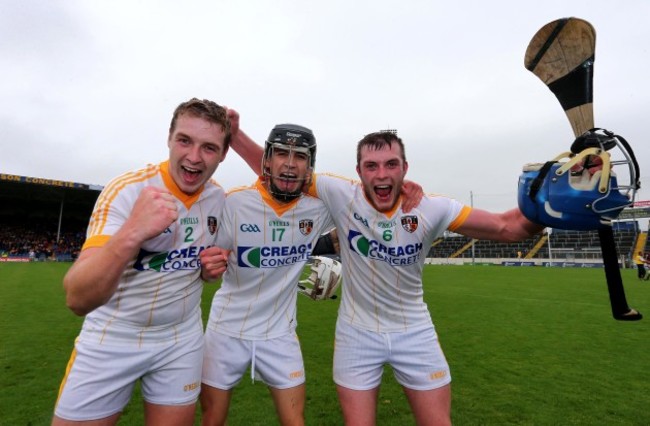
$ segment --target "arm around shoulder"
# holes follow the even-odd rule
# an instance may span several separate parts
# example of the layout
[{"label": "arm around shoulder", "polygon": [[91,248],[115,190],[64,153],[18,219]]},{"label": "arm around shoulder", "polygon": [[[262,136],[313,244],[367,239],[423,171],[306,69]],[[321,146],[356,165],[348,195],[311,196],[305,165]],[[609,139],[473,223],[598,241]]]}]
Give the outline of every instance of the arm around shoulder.
[{"label": "arm around shoulder", "polygon": [[239,115],[235,110],[229,109],[228,114],[231,124],[231,131],[232,131],[230,147],[241,157],[259,177],[262,173],[262,160],[264,153],[264,148],[259,145],[240,129],[239,124]]}]

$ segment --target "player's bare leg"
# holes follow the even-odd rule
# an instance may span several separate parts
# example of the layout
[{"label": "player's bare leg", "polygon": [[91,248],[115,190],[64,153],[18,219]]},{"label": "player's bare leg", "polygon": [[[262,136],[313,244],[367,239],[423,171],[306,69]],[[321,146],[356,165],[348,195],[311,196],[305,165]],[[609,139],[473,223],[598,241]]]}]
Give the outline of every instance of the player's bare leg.
[{"label": "player's bare leg", "polygon": [[62,419],[56,416],[55,415],[52,421],[52,426],[112,426],[116,425],[119,418],[121,414],[121,412],[108,417],[101,419],[86,421],[74,421]]},{"label": "player's bare leg", "polygon": [[444,426],[451,425],[451,420],[450,416],[451,408],[451,388],[449,384],[440,388],[423,391],[415,390],[403,387],[404,392],[408,400],[418,426]]},{"label": "player's bare leg", "polygon": [[181,405],[177,406],[161,405],[145,402],[145,424],[149,426],[184,426],[182,425],[191,426],[195,423],[194,422],[196,408],[196,404]]},{"label": "player's bare leg", "polygon": [[337,385],[337,391],[344,419],[345,425],[364,426],[374,426],[376,422],[376,416],[377,400],[379,392],[379,387],[374,389],[361,391],[359,390],[354,390],[341,386]]},{"label": "player's bare leg", "polygon": [[305,386],[305,384],[286,389],[280,389],[269,387],[272,397],[274,401],[277,413],[281,424],[285,426],[300,426],[304,425]]},{"label": "player's bare leg", "polygon": [[221,426],[226,424],[227,417],[232,393],[230,390],[222,390],[202,383],[201,388],[200,398],[202,413],[202,426]]}]

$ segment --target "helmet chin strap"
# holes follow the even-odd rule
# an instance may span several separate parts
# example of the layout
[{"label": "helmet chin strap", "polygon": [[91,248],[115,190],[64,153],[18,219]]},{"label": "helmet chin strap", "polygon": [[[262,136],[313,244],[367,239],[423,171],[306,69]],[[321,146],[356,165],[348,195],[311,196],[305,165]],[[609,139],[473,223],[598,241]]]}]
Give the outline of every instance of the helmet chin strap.
[{"label": "helmet chin strap", "polygon": [[297,189],[296,191],[290,192],[280,190],[274,183],[272,179],[269,179],[268,189],[272,196],[277,200],[283,202],[289,202],[294,200],[300,197],[302,192],[302,186]]}]

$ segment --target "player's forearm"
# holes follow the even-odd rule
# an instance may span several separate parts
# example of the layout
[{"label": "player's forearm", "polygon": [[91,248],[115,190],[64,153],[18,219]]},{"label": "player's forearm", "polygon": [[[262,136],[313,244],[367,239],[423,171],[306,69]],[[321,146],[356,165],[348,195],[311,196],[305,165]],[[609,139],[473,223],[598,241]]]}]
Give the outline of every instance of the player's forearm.
[{"label": "player's forearm", "polygon": [[504,242],[517,242],[531,237],[541,232],[545,227],[532,222],[525,218],[525,217],[518,208],[514,208],[514,209],[504,212],[501,219],[505,227],[503,233]]},{"label": "player's forearm", "polygon": [[232,138],[230,146],[251,168],[258,176],[262,174],[261,166],[264,149],[254,141],[240,129]]},{"label": "player's forearm", "polygon": [[316,243],[312,252],[312,255],[316,256],[320,255],[329,254],[339,254],[340,252],[338,237],[335,228],[333,230],[327,233],[320,236]]},{"label": "player's forearm", "polygon": [[545,227],[531,222],[525,218],[519,209],[517,208],[505,212],[497,214],[478,209],[473,209],[465,222],[456,231],[471,238],[486,240],[490,240],[509,243],[521,241],[541,232]]},{"label": "player's forearm", "polygon": [[137,255],[141,243],[126,231],[115,234],[104,246],[97,248],[89,248],[82,251],[78,259],[65,276],[63,282],[66,295],[66,305],[76,314],[82,316],[87,314],[108,301],[117,289],[119,281],[127,264]]}]

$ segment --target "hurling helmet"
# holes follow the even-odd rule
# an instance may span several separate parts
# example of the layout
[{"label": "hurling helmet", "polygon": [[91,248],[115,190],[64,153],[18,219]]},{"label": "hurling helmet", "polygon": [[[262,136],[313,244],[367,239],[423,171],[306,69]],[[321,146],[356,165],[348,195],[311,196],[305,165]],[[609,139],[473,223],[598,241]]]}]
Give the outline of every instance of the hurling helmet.
[{"label": "hurling helmet", "polygon": [[309,277],[299,281],[298,288],[299,293],[303,294],[315,300],[336,299],[335,293],[341,283],[342,264],[338,261],[328,257],[320,256],[312,256],[313,261],[310,266],[311,271]]},{"label": "hurling helmet", "polygon": [[307,156],[308,168],[306,178],[298,178],[295,180],[304,180],[304,184],[309,184],[315,167],[316,153],[316,141],[312,131],[305,127],[294,124],[277,124],[271,131],[265,143],[264,154],[262,161],[262,167],[263,175],[269,180],[271,193],[282,201],[289,201],[298,197],[301,193],[302,189],[293,192],[289,192],[281,190],[274,185],[271,171],[267,164],[267,160],[271,158],[275,149],[279,149],[293,153],[300,153]]},{"label": "hurling helmet", "polygon": [[[571,151],[560,154],[550,162],[525,165],[519,180],[518,201],[520,210],[530,220],[548,227],[572,230],[594,230],[615,219],[625,207],[633,203],[636,191],[640,187],[638,163],[628,143],[621,137],[606,130],[592,129],[577,138],[571,147]],[[626,165],[630,183],[620,186],[617,176],[611,168],[615,165]],[[622,154],[623,159],[614,161],[608,151],[616,147]]]}]

